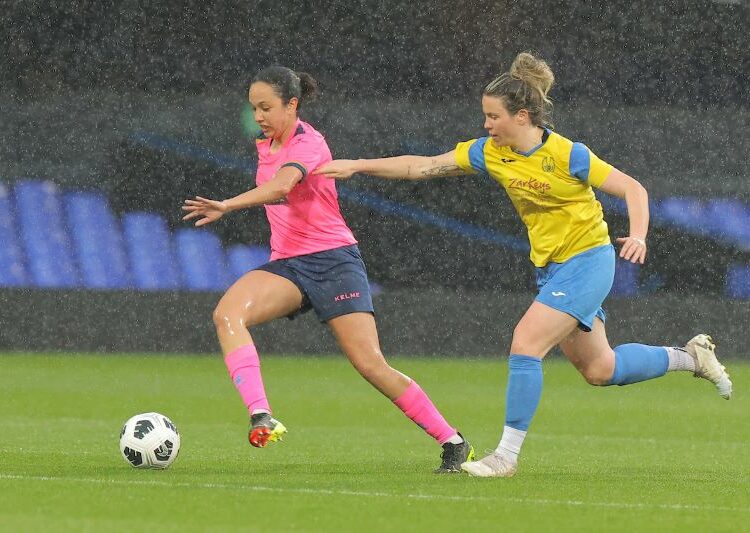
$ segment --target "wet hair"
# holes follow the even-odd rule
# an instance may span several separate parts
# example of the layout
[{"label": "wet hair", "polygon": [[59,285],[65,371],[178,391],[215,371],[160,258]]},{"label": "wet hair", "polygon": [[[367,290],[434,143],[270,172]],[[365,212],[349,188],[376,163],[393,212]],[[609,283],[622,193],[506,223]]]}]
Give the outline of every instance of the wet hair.
[{"label": "wet hair", "polygon": [[483,95],[501,98],[510,115],[514,115],[523,108],[527,110],[533,125],[540,126],[551,124],[552,101],[547,95],[554,82],[554,75],[546,62],[527,52],[517,54],[508,72],[502,74],[486,85],[483,91]]},{"label": "wet hair", "polygon": [[319,93],[317,83],[310,74],[302,72],[298,73],[288,68],[280,66],[271,66],[262,70],[253,78],[252,83],[261,82],[266,83],[272,87],[274,91],[282,100],[285,105],[295,96],[298,100],[298,104],[297,109],[300,109],[303,101],[305,102],[313,100]]}]

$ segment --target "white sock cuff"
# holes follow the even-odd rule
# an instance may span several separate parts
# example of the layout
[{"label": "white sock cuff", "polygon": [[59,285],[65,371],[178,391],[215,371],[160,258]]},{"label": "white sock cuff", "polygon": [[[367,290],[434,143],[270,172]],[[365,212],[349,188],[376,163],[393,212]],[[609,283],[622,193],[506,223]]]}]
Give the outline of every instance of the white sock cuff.
[{"label": "white sock cuff", "polygon": [[668,367],[667,371],[688,371],[695,372],[695,361],[691,355],[682,348],[674,347],[663,347],[666,349],[668,357]]},{"label": "white sock cuff", "polygon": [[496,451],[504,455],[508,452],[512,454],[512,458],[516,459],[522,447],[527,431],[519,430],[508,426],[504,426],[501,440]]}]

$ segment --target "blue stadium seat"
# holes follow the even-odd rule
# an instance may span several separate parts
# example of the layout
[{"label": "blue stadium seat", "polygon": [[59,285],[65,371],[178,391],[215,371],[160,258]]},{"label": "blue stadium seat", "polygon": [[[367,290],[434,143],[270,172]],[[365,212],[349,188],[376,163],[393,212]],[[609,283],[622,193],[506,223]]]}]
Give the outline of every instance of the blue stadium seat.
[{"label": "blue stadium seat", "polygon": [[128,255],[133,283],[136,288],[144,290],[175,290],[180,288],[180,280],[171,241],[171,236],[164,218],[154,213],[140,212],[132,212],[123,215],[122,220],[123,234]]},{"label": "blue stadium seat", "polygon": [[694,234],[701,235],[710,235],[711,231],[706,222],[706,212],[705,205],[699,200],[695,198],[670,197],[662,199],[660,203],[660,214],[666,222]]},{"label": "blue stadium seat", "polygon": [[22,251],[18,241],[18,228],[16,224],[15,211],[8,190],[4,184],[0,183],[0,244],[0,286],[7,287],[13,287],[24,286],[28,284],[29,278],[24,264]]},{"label": "blue stadium seat", "polygon": [[227,260],[229,272],[232,280],[236,280],[249,271],[268,262],[270,257],[270,249],[264,246],[246,245],[239,244],[229,247],[227,254]]},{"label": "blue stadium seat", "polygon": [[78,269],[73,259],[73,251],[67,231],[67,227],[58,189],[53,183],[47,181],[31,180],[23,180],[16,183],[14,188],[18,218],[22,240],[25,251],[32,284],[39,287],[76,287],[80,285]]},{"label": "blue stadium seat", "polygon": [[628,261],[623,260],[618,257],[616,261],[616,265],[614,279],[612,288],[610,292],[611,296],[620,296],[624,297],[637,295],[639,291],[639,283],[640,269],[641,265],[632,263]]},{"label": "blue stadium seat", "polygon": [[667,222],[662,209],[662,201],[660,200],[649,199],[649,208],[650,222],[656,225],[663,225],[667,223]]},{"label": "blue stadium seat", "polygon": [[750,299],[750,265],[734,264],[728,267],[726,282],[726,292],[729,297],[739,299]]},{"label": "blue stadium seat", "polygon": [[601,203],[606,220],[608,214],[612,213],[624,216],[627,216],[627,207],[624,200],[602,192],[596,194],[597,200]]},{"label": "blue stadium seat", "polygon": [[226,267],[224,251],[219,237],[207,229],[178,229],[175,234],[176,250],[182,276],[184,289],[198,291],[224,291],[230,284],[230,277]]},{"label": "blue stadium seat", "polygon": [[[606,221],[608,214],[612,213],[626,217],[628,216],[627,204],[624,200],[607,194],[602,192],[596,194],[597,200],[602,204]],[[649,199],[649,206],[650,220],[653,224],[660,225],[668,223],[662,210],[662,202],[658,200]]]},{"label": "blue stadium seat", "polygon": [[108,201],[103,194],[94,192],[69,192],[64,194],[68,223],[84,287],[99,289],[113,289],[130,287],[128,267],[122,236],[119,225],[110,209]]},{"label": "blue stadium seat", "polygon": [[706,209],[707,223],[715,236],[722,241],[730,243],[744,250],[750,250],[750,205],[738,200],[717,198],[708,200]]}]

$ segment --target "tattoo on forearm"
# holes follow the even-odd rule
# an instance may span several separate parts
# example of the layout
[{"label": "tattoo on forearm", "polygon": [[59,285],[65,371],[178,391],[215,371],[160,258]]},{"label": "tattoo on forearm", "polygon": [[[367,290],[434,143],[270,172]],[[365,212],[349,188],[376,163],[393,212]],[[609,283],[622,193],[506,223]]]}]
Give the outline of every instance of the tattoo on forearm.
[{"label": "tattoo on forearm", "polygon": [[426,178],[446,176],[453,176],[460,175],[464,172],[456,165],[444,165],[442,166],[434,167],[426,169],[421,172],[421,177]]}]

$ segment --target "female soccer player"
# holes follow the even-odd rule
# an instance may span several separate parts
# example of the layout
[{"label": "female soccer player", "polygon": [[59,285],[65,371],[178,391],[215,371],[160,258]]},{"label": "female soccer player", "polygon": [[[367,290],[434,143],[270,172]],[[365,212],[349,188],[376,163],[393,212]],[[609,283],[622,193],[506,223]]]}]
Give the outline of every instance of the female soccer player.
[{"label": "female soccer player", "polygon": [[318,173],[345,179],[358,172],[386,178],[420,179],[477,173],[488,174],[503,186],[527,228],[539,293],[514,330],[510,351],[505,425],[497,450],[479,461],[463,463],[462,469],[476,476],[510,477],[516,473],[519,452],[540,399],[542,387],[541,360],[556,344],[591,385],[625,385],[663,376],[667,371],[686,370],[715,384],[721,396],[729,400],[733,386],[727,373],[716,357],[710,336],[698,335],[681,348],[626,344],[611,349],[605,331],[605,314],[601,306],[612,285],[616,258],[600,203],[595,199],[592,186],[626,201],[630,224],[630,235],[616,240],[621,245],[620,258],[642,264],[646,256],[646,240],[649,217],[647,192],[639,182],[598,158],[583,144],[566,139],[548,128],[551,104],[547,94],[555,79],[547,63],[527,53],[520,53],[509,70],[485,86],[481,103],[489,136],[460,143],[450,152],[434,157],[404,156],[370,160],[339,160],[319,168]]},{"label": "female soccer player", "polygon": [[231,211],[264,205],[271,228],[271,261],[244,275],[228,289],[215,308],[213,319],[229,373],[250,414],[249,442],[258,448],[279,440],[286,431],[284,425],[272,416],[262,380],[258,354],[248,328],[282,317],[291,317],[313,309],[320,321],[328,324],[342,349],[358,372],[443,446],[442,463],[435,473],[460,472],[460,463],[474,458],[473,448],[443,417],[417,383],[388,365],[380,349],[366,270],[354,237],[340,213],[334,181],[312,172],[320,166],[332,160],[325,138],[309,124],[297,118],[301,103],[312,98],[317,91],[316,81],[311,76],[282,67],[268,67],[255,77],[249,89],[249,99],[262,132],[256,143],[259,158],[255,188],[227,200],[219,201],[199,197],[185,200],[183,220],[197,219],[195,226],[202,226],[215,221]]}]

